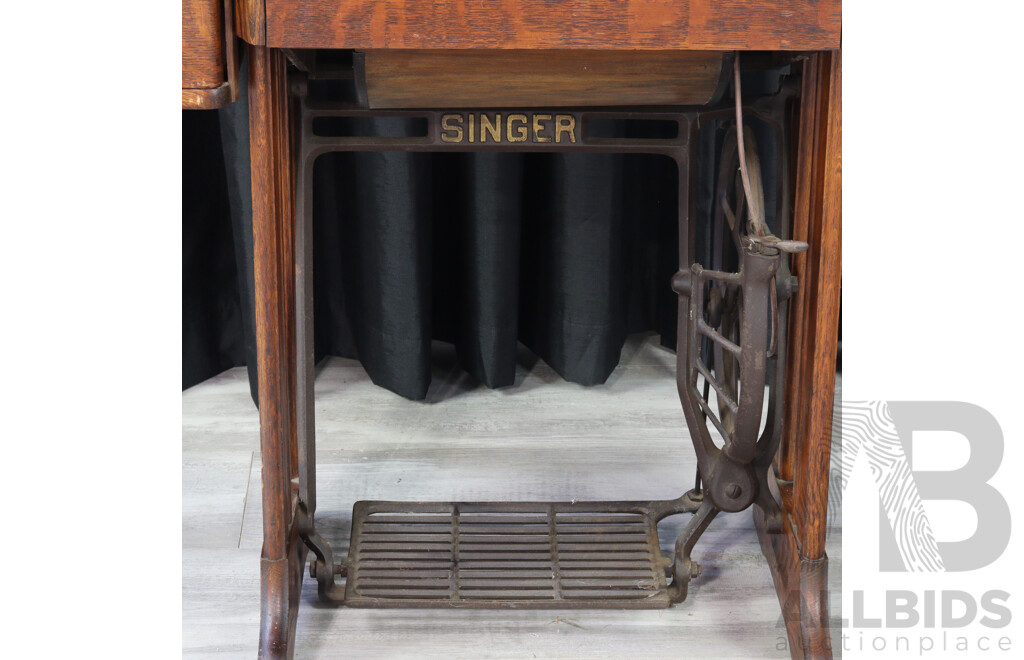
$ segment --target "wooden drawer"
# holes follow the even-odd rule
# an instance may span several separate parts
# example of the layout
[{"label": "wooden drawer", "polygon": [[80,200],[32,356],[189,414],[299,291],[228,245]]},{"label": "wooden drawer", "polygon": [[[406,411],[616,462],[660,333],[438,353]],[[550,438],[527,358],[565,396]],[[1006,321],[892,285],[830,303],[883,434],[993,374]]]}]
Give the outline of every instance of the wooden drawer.
[{"label": "wooden drawer", "polygon": [[232,21],[233,0],[182,0],[182,108],[203,109],[221,107],[237,98],[235,43]]},{"label": "wooden drawer", "polygon": [[510,107],[634,105],[701,105],[710,101],[719,88],[723,75],[723,54],[717,51],[503,50],[417,51],[389,49],[360,51],[356,57],[356,83],[364,86],[368,108]]}]

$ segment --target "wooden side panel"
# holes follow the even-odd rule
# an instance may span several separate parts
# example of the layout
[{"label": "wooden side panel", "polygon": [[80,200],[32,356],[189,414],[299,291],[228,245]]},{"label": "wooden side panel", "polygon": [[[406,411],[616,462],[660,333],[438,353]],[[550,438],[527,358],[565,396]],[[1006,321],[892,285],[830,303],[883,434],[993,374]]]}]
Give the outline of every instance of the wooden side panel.
[{"label": "wooden side panel", "polygon": [[364,52],[364,69],[370,108],[447,107],[474,107],[505,106],[510,107],[624,105],[699,105],[710,100],[719,82],[722,68],[722,54],[714,51],[537,51],[503,50],[441,51],[372,50]]},{"label": "wooden side panel", "polygon": [[818,274],[811,286],[807,337],[814,340],[809,362],[804,365],[807,387],[807,415],[794,482],[801,554],[804,558],[815,559],[824,556],[831,442],[831,433],[841,285],[842,216],[841,209],[841,51],[822,55],[822,120],[824,135],[820,142],[821,193],[817,226],[812,238],[815,242]]},{"label": "wooden side panel", "polygon": [[788,512],[796,527],[800,556],[814,561],[824,555],[826,516],[841,279],[841,51],[814,54],[804,67],[801,105],[794,224],[794,237],[809,242],[811,249],[793,259],[793,270],[801,283],[790,312],[790,358],[787,382],[783,448],[778,465],[781,479],[792,482],[793,497]]},{"label": "wooden side panel", "polygon": [[841,0],[691,0],[687,2],[647,0],[432,0],[266,0],[266,44],[284,48],[423,49],[596,49],[807,50],[839,48],[841,37]]},{"label": "wooden side panel", "polygon": [[295,429],[293,410],[295,372],[293,267],[293,225],[283,194],[288,160],[282,158],[286,149],[283,113],[286,107],[283,77],[283,55],[255,47],[250,50],[250,87],[249,92],[253,214],[254,267],[256,294],[257,364],[259,388],[259,405],[263,469],[264,553],[269,559],[284,559],[286,535],[290,522],[290,441]]},{"label": "wooden side panel", "polygon": [[[818,56],[813,56],[802,66],[802,72],[796,161],[793,227],[793,239],[810,243],[810,219],[812,204],[812,191],[817,188],[814,165],[820,131],[820,62]],[[797,448],[803,435],[803,428],[806,416],[806,408],[803,365],[810,357],[809,344],[805,343],[808,295],[806,286],[801,286],[790,303],[789,344],[783,429],[783,440],[779,456],[779,477],[783,480],[793,482]],[[814,281],[816,263],[809,252],[792,256],[792,271],[802,285]]]},{"label": "wooden side panel", "polygon": [[182,89],[211,89],[219,86],[227,80],[224,45],[225,41],[225,27],[222,0],[182,0]]},{"label": "wooden side panel", "polygon": [[285,58],[283,52],[255,46],[249,48],[249,92],[253,219],[253,238],[256,303],[257,364],[259,388],[260,441],[262,464],[263,545],[261,559],[261,594],[260,658],[290,658],[292,653],[304,548],[297,532],[297,498],[292,479],[297,473],[297,380],[293,180]]}]

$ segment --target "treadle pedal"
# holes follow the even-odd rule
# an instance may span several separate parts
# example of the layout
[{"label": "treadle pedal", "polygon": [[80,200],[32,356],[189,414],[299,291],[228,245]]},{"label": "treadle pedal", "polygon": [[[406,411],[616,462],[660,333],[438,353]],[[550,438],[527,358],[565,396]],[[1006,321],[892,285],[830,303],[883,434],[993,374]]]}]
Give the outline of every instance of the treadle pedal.
[{"label": "treadle pedal", "polygon": [[657,537],[657,523],[646,503],[612,502],[546,503],[541,502],[471,503],[375,502],[361,501],[354,506],[346,585],[345,605],[363,607],[658,609],[671,605],[665,577],[670,559],[662,555]]}]

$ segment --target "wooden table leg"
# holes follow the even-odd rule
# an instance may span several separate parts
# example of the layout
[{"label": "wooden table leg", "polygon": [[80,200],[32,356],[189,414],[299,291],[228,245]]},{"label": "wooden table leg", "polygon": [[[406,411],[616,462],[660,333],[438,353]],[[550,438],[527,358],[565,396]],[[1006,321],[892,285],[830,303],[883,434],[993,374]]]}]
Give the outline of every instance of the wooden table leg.
[{"label": "wooden table leg", "polygon": [[841,51],[815,53],[804,65],[800,114],[794,214],[794,238],[811,244],[807,253],[794,256],[793,271],[799,278],[799,290],[790,306],[790,354],[787,366],[786,405],[782,447],[777,464],[786,523],[782,534],[767,534],[762,516],[755,510],[755,519],[762,548],[770,564],[786,624],[792,658],[831,658],[828,593],[827,558],[824,548],[826,530],[831,434],[841,277]]},{"label": "wooden table leg", "polygon": [[297,466],[295,263],[292,160],[290,153],[285,57],[278,51],[259,46],[248,46],[251,161],[256,305],[257,358],[262,469],[262,496],[264,539],[261,558],[261,617],[259,653],[261,658],[291,658],[294,650],[294,635],[306,548],[297,533]]}]

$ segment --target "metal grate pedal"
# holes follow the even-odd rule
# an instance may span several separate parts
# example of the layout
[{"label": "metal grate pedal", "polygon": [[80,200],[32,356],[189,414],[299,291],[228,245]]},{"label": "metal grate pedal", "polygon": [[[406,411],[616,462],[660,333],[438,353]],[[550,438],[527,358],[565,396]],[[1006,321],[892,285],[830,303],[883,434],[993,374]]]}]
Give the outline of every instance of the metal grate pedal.
[{"label": "metal grate pedal", "polygon": [[423,503],[362,501],[355,504],[348,561],[345,604],[352,607],[563,608],[654,609],[670,606],[665,574],[671,560],[660,553],[656,521],[644,503],[610,502],[582,503]]}]

